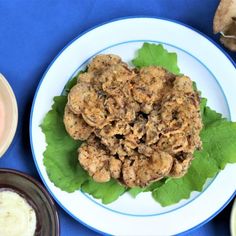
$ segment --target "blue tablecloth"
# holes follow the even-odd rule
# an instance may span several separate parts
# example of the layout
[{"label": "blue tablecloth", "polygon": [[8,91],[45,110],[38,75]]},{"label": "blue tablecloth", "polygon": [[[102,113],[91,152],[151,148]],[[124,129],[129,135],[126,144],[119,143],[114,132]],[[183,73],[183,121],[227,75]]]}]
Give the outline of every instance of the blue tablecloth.
[{"label": "blue tablecloth", "polygon": [[[38,83],[42,75],[51,61],[63,47],[66,44],[83,31],[98,24],[118,17],[142,15],[147,16],[163,17],[177,20],[190,25],[203,32],[218,42],[218,37],[212,34],[212,23],[214,14],[219,0],[209,0],[205,1],[195,0],[116,0],[28,0],[0,0],[0,72],[4,74],[10,83],[16,95],[19,108],[19,123],[16,135],[13,143],[8,151],[0,161],[0,167],[13,168],[27,173],[38,179],[39,179],[36,169],[34,165],[29,143],[29,133],[28,131],[30,110],[33,97]],[[222,235],[224,236],[229,235],[229,221],[230,205],[227,209],[214,219],[205,225],[189,233],[182,235]],[[61,209],[58,206],[61,223],[61,236],[88,235],[99,235],[74,220]],[[236,60],[236,54],[230,53],[234,60]]]}]

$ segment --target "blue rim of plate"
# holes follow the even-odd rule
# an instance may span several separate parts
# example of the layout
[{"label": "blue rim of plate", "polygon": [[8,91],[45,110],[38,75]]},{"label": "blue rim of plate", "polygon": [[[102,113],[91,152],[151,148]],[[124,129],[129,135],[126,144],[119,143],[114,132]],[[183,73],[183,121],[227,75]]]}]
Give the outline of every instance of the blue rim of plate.
[{"label": "blue rim of plate", "polygon": [[[47,68],[42,77],[39,83],[35,93],[30,114],[30,125],[29,130],[31,150],[32,152],[34,162],[37,170],[42,181],[49,192],[61,208],[68,214],[76,220],[88,228],[94,231],[103,235],[110,235],[93,227],[84,222],[67,210],[56,197],[51,191],[43,177],[37,163],[34,151],[32,139],[32,120],[35,102],[38,92],[41,86],[43,80],[49,70],[56,60],[65,50],[67,48],[75,41],[87,33],[95,29],[107,24],[118,21],[122,20],[133,19],[145,18],[148,19],[155,19],[167,21],[183,26],[189,29],[202,36],[207,40],[211,42],[214,45],[225,55],[236,69],[236,65],[232,58],[218,45],[215,41],[203,33],[193,27],[179,21],[165,18],[161,17],[153,17],[145,16],[139,15],[141,16],[130,16],[118,18],[108,21],[102,23],[88,29],[80,34],[66,45],[57,55],[52,61]],[[180,234],[189,232],[207,223],[208,222],[223,210],[233,198],[236,194],[236,189],[235,191],[230,198],[226,201],[224,205],[219,208],[216,212],[207,219],[195,226],[185,231],[178,233]]]}]

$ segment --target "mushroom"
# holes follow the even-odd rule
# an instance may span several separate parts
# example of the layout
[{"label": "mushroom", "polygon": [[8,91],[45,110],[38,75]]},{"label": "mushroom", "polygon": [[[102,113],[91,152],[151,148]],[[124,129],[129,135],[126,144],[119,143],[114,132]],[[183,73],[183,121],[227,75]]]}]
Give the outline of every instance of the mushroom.
[{"label": "mushroom", "polygon": [[109,169],[108,170],[110,157],[107,152],[103,149],[101,145],[97,144],[96,146],[92,146],[92,145],[88,143],[84,143],[80,146],[79,151],[79,153],[78,158],[81,165],[89,174],[96,182],[107,182],[109,181],[111,177]]},{"label": "mushroom", "polygon": [[78,83],[73,87],[68,95],[68,105],[70,109],[74,114],[78,114],[80,115],[83,110],[90,105],[95,103],[97,99],[97,95],[96,93],[90,84],[81,82],[82,83]]},{"label": "mushroom", "polygon": [[234,18],[232,19],[234,19],[228,30],[225,31],[225,33],[221,32],[222,35],[220,39],[221,42],[224,46],[233,51],[236,51],[236,19]]},{"label": "mushroom", "polygon": [[123,180],[126,186],[131,187],[139,186],[142,187],[146,186],[152,182],[154,182],[161,179],[166,176],[167,176],[171,169],[173,164],[173,160],[172,156],[165,152],[153,152],[153,154],[148,158],[141,154],[136,156],[134,156],[128,159],[125,159],[124,163],[122,167],[122,172]]},{"label": "mushroom", "polygon": [[221,33],[220,41],[224,46],[233,51],[236,51],[236,0],[221,0],[221,1],[217,9],[214,17],[213,26],[213,30],[215,34],[217,33]]},{"label": "mushroom", "polygon": [[69,108],[68,103],[65,108],[64,115],[64,122],[66,130],[71,137],[76,140],[84,140],[88,139],[92,132],[93,132],[93,128],[87,124],[84,120],[81,115],[75,115]]},{"label": "mushroom", "polygon": [[180,159],[175,158],[173,164],[173,165],[168,175],[169,176],[175,178],[179,178],[185,175],[190,165],[193,158],[192,154],[188,154],[186,155],[182,155],[186,157],[184,157],[178,158]]},{"label": "mushroom", "polygon": [[201,148],[200,133],[202,126],[199,103],[199,94],[193,89],[192,82],[187,76],[177,76],[168,72],[163,68],[151,66],[145,68],[133,70],[118,57],[111,55],[102,55],[93,59],[87,72],[80,75],[76,85],[69,91],[68,100],[64,113],[64,122],[67,133],[74,139],[86,141],[78,149],[78,159],[81,166],[96,182],[108,182],[112,177],[127,187],[144,187],[153,182],[169,176],[177,178],[184,175],[187,171],[193,157],[192,155],[195,150]]}]

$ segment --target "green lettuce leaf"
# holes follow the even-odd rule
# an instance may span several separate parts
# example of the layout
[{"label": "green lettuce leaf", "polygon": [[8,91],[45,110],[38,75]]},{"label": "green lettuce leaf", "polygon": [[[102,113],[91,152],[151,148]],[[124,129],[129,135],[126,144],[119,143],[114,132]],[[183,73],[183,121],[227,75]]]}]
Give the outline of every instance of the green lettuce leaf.
[{"label": "green lettuce leaf", "polygon": [[129,194],[133,197],[135,198],[136,196],[142,192],[147,192],[151,191],[151,192],[156,189],[163,185],[164,184],[170,179],[168,178],[166,178],[152,183],[148,186],[143,188],[139,187],[135,187],[128,190]]},{"label": "green lettuce leaf", "polygon": [[98,183],[90,179],[89,181],[85,182],[82,186],[82,191],[88,193],[94,197],[94,198],[101,199],[103,204],[107,204],[112,202],[118,199],[119,196],[123,194],[126,190],[126,188],[118,183],[115,179],[114,181],[113,179],[108,182],[104,183]]},{"label": "green lettuce leaf", "polygon": [[63,190],[68,192],[72,192],[80,188],[81,184],[88,180],[88,174],[83,170],[79,164],[77,150],[81,143],[80,141],[75,141],[69,137],[64,127],[63,118],[64,110],[67,100],[67,96],[59,96],[54,98],[54,103],[51,111],[49,111],[45,117],[41,126],[42,130],[45,134],[47,146],[44,155],[44,164],[46,168],[47,173],[51,181],[58,187]]},{"label": "green lettuce leaf", "polygon": [[156,44],[144,43],[141,49],[138,50],[138,54],[136,58],[132,61],[133,65],[138,68],[152,65],[159,66],[163,67],[169,71],[175,74],[179,74],[180,70],[177,64],[177,54],[168,52],[161,44]]}]

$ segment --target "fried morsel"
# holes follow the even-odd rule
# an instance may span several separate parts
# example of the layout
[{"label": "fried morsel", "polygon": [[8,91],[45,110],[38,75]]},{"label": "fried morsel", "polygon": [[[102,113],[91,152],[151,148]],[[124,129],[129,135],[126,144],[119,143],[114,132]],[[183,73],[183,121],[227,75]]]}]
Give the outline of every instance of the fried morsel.
[{"label": "fried morsel", "polygon": [[90,84],[84,83],[81,82],[74,86],[71,90],[68,96],[68,104],[71,110],[76,114],[81,114],[83,118],[89,125],[93,127],[97,127],[101,128],[105,125],[106,117],[106,112],[104,106],[104,99],[98,96],[97,92],[96,92]]},{"label": "fried morsel", "polygon": [[119,179],[121,174],[122,162],[118,159],[114,158],[116,157],[111,157],[110,159],[109,166],[110,164],[110,169],[111,177],[116,178],[114,179]]},{"label": "fried morsel", "polygon": [[120,57],[116,55],[110,54],[102,54],[97,56],[91,61],[91,62],[88,67],[88,72],[98,71],[103,70],[110,67],[111,66],[116,64],[120,64],[122,62]]},{"label": "fried morsel", "polygon": [[104,129],[97,129],[95,133],[98,137],[107,137],[105,138],[111,137],[115,137],[113,136],[118,135],[123,136],[121,135],[126,135],[130,132],[131,128],[129,124],[124,122],[120,120],[121,121],[114,121],[114,122],[107,125],[102,128]]},{"label": "fried morsel", "polygon": [[79,156],[78,158],[81,165],[89,174],[96,182],[108,182],[110,179],[109,163],[110,157],[106,152],[101,146],[97,145],[94,146],[87,143],[84,143],[80,146],[79,151]]},{"label": "fried morsel", "polygon": [[202,127],[200,112],[200,101],[198,93],[193,88],[192,81],[186,76],[176,76],[159,67],[151,66],[140,69],[130,69],[119,57],[112,55],[101,55],[94,58],[89,66],[88,71],[80,75],[77,84],[71,90],[68,96],[68,112],[71,108],[71,113],[67,112],[65,122],[67,132],[75,139],[86,139],[86,143],[79,148],[79,160],[83,168],[98,182],[108,182],[112,177],[128,187],[143,186],[167,176],[178,177],[184,175],[190,165],[194,150],[202,148],[199,134]]},{"label": "fried morsel", "polygon": [[173,90],[181,91],[183,93],[192,93],[193,91],[193,84],[189,77],[185,76],[180,76],[182,77],[176,77],[176,78],[173,83]]},{"label": "fried morsel", "polygon": [[152,111],[153,107],[153,104],[159,100],[160,100],[164,92],[164,89],[168,89],[167,88],[166,80],[169,79],[169,78],[171,74],[169,73],[164,69],[160,67],[152,66],[148,66],[150,67],[145,67],[140,70],[139,74],[139,78],[135,80],[135,83],[132,89],[133,96],[136,101],[141,104],[141,109],[144,113],[148,114]]},{"label": "fried morsel", "polygon": [[91,106],[86,107],[82,113],[82,116],[86,123],[93,127],[99,128],[103,128],[106,124],[106,114],[105,110],[98,105],[97,107],[95,106],[89,107]]},{"label": "fried morsel", "polygon": [[138,149],[138,151],[139,153],[144,155],[148,157],[152,156],[155,150],[151,147],[149,145],[141,144],[143,143],[139,144]]},{"label": "fried morsel", "polygon": [[101,142],[104,146],[105,145],[112,155],[113,155],[117,154],[119,147],[120,149],[120,144],[119,140],[115,137],[103,137],[101,138]]},{"label": "fried morsel", "polygon": [[78,81],[76,82],[80,83],[83,82],[81,83],[85,83],[89,84],[94,82],[94,77],[95,77],[94,73],[80,73],[77,78]]},{"label": "fried morsel", "polygon": [[70,109],[76,114],[81,114],[85,108],[89,105],[97,102],[97,96],[96,92],[89,83],[85,83],[79,82],[81,83],[77,83],[70,91],[68,95],[68,104]]},{"label": "fried morsel", "polygon": [[139,186],[143,187],[147,185],[151,182],[156,181],[162,178],[167,175],[172,167],[173,163],[173,158],[168,153],[162,152],[154,152],[153,155],[148,158],[145,156],[141,155],[132,157],[124,161],[124,163],[122,169],[123,180],[125,184],[129,187],[132,187]]},{"label": "fried morsel", "polygon": [[76,140],[84,140],[88,139],[92,132],[93,132],[93,128],[87,124],[84,120],[81,115],[76,115],[70,110],[68,105],[66,105],[64,113],[64,122],[66,130],[71,137]]},{"label": "fried morsel", "polygon": [[[162,105],[160,111],[160,120],[158,126],[158,128],[163,135],[160,139],[159,146],[161,148],[167,148],[172,153],[177,151],[179,146],[185,149],[186,153],[187,152],[193,153],[197,146],[200,147],[201,143],[199,137],[200,131],[202,127],[200,112],[200,103],[199,98],[197,92],[193,92],[192,84],[191,80],[187,77],[177,77],[174,83],[173,92],[169,94],[163,98]],[[179,145],[173,145],[177,143]],[[176,151],[173,150],[176,149]]]},{"label": "fried morsel", "polygon": [[146,124],[147,120],[142,116],[140,115],[136,120],[132,128],[133,135],[137,137],[138,140],[139,138],[139,140],[145,135],[146,131]]},{"label": "fried morsel", "polygon": [[169,154],[173,155],[179,152],[191,152],[192,154],[192,147],[190,147],[186,136],[183,132],[179,133],[172,133],[172,134],[168,136],[162,135],[159,140],[157,144],[158,149],[169,153]]},{"label": "fried morsel", "polygon": [[168,175],[168,176],[176,178],[179,178],[185,175],[190,165],[193,158],[194,157],[190,154],[183,154],[181,158],[175,158],[174,161],[173,165]]},{"label": "fried morsel", "polygon": [[148,121],[146,125],[146,145],[151,145],[155,143],[159,140],[160,131],[158,129],[157,124],[151,121]]}]

